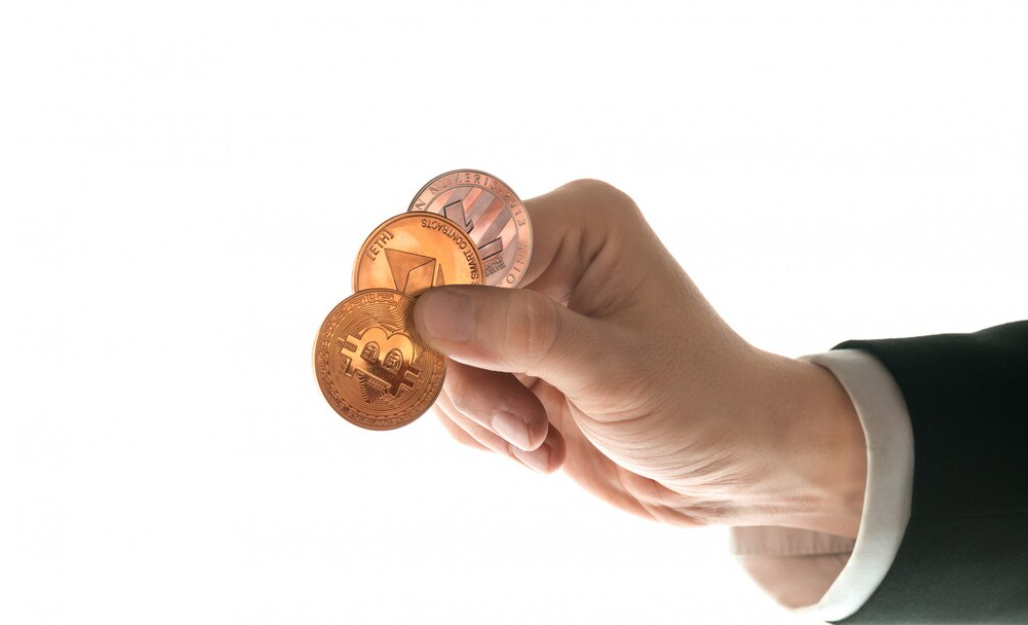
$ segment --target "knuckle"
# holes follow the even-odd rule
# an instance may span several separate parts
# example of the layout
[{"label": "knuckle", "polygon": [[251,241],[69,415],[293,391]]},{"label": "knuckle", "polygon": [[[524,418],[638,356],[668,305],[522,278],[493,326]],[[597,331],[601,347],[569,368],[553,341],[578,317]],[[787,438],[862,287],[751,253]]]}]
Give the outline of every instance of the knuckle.
[{"label": "knuckle", "polygon": [[508,339],[511,351],[529,363],[537,363],[546,359],[552,352],[561,332],[561,319],[555,304],[541,295],[528,291],[519,291],[520,304],[509,308],[508,315]]},{"label": "knuckle", "polygon": [[606,224],[617,239],[627,231],[634,230],[640,223],[645,221],[639,208],[632,198],[616,187],[603,181],[592,179],[583,179],[569,183],[580,197],[579,208],[590,221]]},{"label": "knuckle", "polygon": [[568,183],[568,186],[574,187],[580,189],[585,189],[596,188],[610,185],[604,181],[592,178],[579,178]]},{"label": "knuckle", "polygon": [[607,193],[618,190],[611,184],[604,181],[592,178],[577,179],[569,183],[569,185],[581,191],[600,193]]},{"label": "knuckle", "polygon": [[587,178],[573,181],[570,185],[579,191],[595,199],[600,206],[618,209],[638,208],[630,196],[610,183],[595,179]]}]

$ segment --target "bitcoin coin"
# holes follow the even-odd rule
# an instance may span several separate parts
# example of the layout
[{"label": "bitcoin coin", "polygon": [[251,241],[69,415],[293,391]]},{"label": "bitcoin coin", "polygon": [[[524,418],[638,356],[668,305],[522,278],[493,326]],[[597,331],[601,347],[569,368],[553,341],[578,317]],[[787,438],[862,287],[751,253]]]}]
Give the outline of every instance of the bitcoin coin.
[{"label": "bitcoin coin", "polygon": [[483,262],[485,284],[493,286],[514,287],[520,284],[532,253],[532,232],[529,218],[518,196],[504,183],[490,174],[475,170],[456,170],[442,174],[424,186],[411,203],[408,211],[424,211],[441,215],[458,224],[474,241]]},{"label": "bitcoin coin", "polygon": [[412,315],[414,299],[398,292],[381,289],[372,289],[356,293],[341,302],[328,314],[319,331],[314,348],[314,371],[323,396],[338,414],[355,425],[372,430],[387,430],[401,427],[414,421],[432,405],[441,390],[445,373],[445,358],[427,346],[415,331]]},{"label": "bitcoin coin", "polygon": [[407,212],[392,218],[375,229],[362,246],[353,269],[353,288],[357,292],[372,288],[384,288],[398,291],[407,295],[414,296],[431,287],[447,284],[483,284],[484,273],[481,260],[475,245],[458,225],[443,217],[432,214],[419,214]]}]

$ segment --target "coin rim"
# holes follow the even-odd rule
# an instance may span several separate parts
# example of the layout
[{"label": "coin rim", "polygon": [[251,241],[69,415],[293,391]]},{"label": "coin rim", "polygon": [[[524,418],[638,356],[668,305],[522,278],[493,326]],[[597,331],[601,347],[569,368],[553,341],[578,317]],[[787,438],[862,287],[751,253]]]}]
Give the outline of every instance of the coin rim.
[{"label": "coin rim", "polygon": [[[386,431],[398,429],[407,426],[417,420],[432,408],[440,395],[446,378],[447,368],[445,355],[432,349],[422,340],[425,349],[433,351],[437,354],[442,364],[439,383],[425,409],[408,420],[389,426],[377,427],[364,424],[351,419],[337,410],[324,388],[318,374],[317,361],[318,346],[326,323],[338,308],[353,298],[375,292],[383,292],[393,294],[411,300],[411,312],[413,312],[413,306],[417,299],[398,291],[390,289],[373,288],[353,293],[336,304],[325,317],[318,329],[313,345],[311,356],[312,369],[318,388],[329,407],[340,417],[349,423],[366,430],[373,431]],[[413,332],[417,332],[416,327]],[[411,322],[413,318],[411,314]]]},{"label": "coin rim", "polygon": [[[491,285],[506,288],[515,288],[520,285],[526,274],[532,258],[534,238],[531,218],[521,198],[510,185],[498,177],[486,171],[469,168],[462,169],[458,168],[437,175],[419,189],[409,204],[407,212],[430,212],[425,209],[414,208],[416,203],[423,192],[442,178],[455,174],[464,173],[473,173],[485,175],[500,183],[516,198],[524,213],[526,226],[524,229],[515,222],[517,237],[519,245],[527,245],[528,255],[525,264],[525,269],[519,275],[513,284],[508,284],[505,279],[510,272],[509,270],[499,284]],[[484,274],[482,284],[486,284]],[[521,237],[524,230],[525,236]],[[438,213],[432,213],[441,217]]]},{"label": "coin rim", "polygon": [[[414,297],[393,289],[374,287],[363,289],[358,288],[358,277],[361,259],[369,242],[383,229],[390,224],[401,219],[411,217],[411,210],[391,217],[372,230],[361,245],[357,256],[354,261],[351,279],[351,288],[355,294],[366,291],[375,290],[384,290],[397,292],[408,297]],[[485,269],[477,247],[466,231],[453,221],[441,215],[430,213],[435,217],[464,234],[479,266],[479,282],[447,284],[447,286],[452,286],[457,284],[484,285],[485,281]]]}]

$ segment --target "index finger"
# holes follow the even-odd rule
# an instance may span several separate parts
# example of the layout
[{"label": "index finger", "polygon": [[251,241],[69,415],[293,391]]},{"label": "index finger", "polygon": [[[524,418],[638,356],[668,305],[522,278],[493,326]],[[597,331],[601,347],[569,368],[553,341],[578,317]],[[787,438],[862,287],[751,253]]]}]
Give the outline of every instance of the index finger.
[{"label": "index finger", "polygon": [[561,303],[566,303],[572,290],[613,231],[626,224],[622,217],[624,205],[635,206],[629,197],[609,184],[596,180],[584,179],[571,182],[543,195],[525,201],[524,205],[531,219],[534,239],[531,257],[522,285],[540,292]]}]

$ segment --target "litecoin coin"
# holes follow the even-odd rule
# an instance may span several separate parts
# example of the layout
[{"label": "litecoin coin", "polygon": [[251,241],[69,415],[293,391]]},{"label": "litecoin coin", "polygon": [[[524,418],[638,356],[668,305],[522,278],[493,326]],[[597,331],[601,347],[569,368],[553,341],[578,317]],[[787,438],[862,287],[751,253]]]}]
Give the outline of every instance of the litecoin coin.
[{"label": "litecoin coin", "polygon": [[442,387],[445,371],[445,358],[427,346],[415,331],[412,315],[414,299],[396,291],[373,289],[355,294],[342,301],[328,314],[319,331],[314,348],[314,371],[323,396],[338,414],[355,425],[372,430],[387,430],[401,427],[414,421],[433,404]]},{"label": "litecoin coin", "polygon": [[392,289],[413,297],[430,287],[448,284],[483,284],[483,267],[478,251],[466,233],[455,223],[439,215],[408,212],[392,218],[375,229],[362,246],[353,269],[353,288],[357,292],[372,288]]},{"label": "litecoin coin", "polygon": [[522,279],[532,252],[532,233],[530,221],[520,199],[505,183],[490,174],[475,170],[455,170],[441,175],[424,186],[415,197],[408,210],[439,214],[458,224],[474,241],[484,265],[485,284],[492,286],[516,287]]}]

